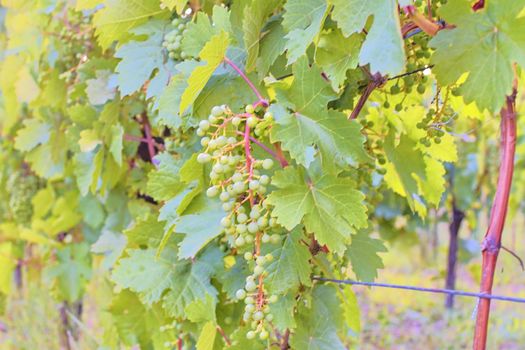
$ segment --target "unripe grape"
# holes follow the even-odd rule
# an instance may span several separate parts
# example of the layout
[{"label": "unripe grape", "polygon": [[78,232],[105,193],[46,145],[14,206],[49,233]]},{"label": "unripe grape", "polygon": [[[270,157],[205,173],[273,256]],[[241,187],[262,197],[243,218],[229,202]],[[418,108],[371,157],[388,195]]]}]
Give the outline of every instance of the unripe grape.
[{"label": "unripe grape", "polygon": [[257,190],[259,187],[259,181],[257,180],[251,180],[249,183],[249,189],[253,190]]},{"label": "unripe grape", "polygon": [[245,112],[251,114],[253,114],[255,111],[255,109],[253,105],[252,104],[248,104],[245,108]]},{"label": "unripe grape", "polygon": [[[243,315],[243,319],[245,322],[249,321],[251,317],[251,313],[247,312],[246,311]],[[255,337],[255,333],[254,336],[252,337]]]},{"label": "unripe grape", "polygon": [[233,208],[234,203],[232,202],[227,202],[222,204],[222,209],[227,212],[232,210]]},{"label": "unripe grape", "polygon": [[245,288],[248,292],[252,292],[256,290],[257,286],[255,282],[253,281],[247,281],[245,287]]},{"label": "unripe grape", "polygon": [[258,276],[262,274],[264,271],[264,267],[263,267],[259,265],[257,265],[256,267],[255,265],[254,271],[254,275]]},{"label": "unripe grape", "polygon": [[237,193],[241,193],[245,191],[246,189],[246,187],[244,183],[242,182],[235,182],[233,186],[233,190]]},{"label": "unripe grape", "polygon": [[259,335],[259,337],[261,340],[265,340],[268,339],[269,335],[269,334],[266,330],[262,330]]},{"label": "unripe grape", "polygon": [[241,223],[241,224],[246,222],[248,219],[247,215],[244,213],[239,213],[237,217],[237,222]]},{"label": "unripe grape", "polygon": [[211,111],[211,115],[214,115],[212,116],[217,117],[223,114],[224,112],[224,110],[222,106],[214,106]]},{"label": "unripe grape", "polygon": [[253,233],[253,234],[258,232],[259,228],[256,222],[250,222],[247,227],[248,231],[248,232]]},{"label": "unripe grape", "polygon": [[218,122],[218,118],[215,116],[211,114],[211,115],[208,116],[208,121],[212,124],[216,124]]},{"label": "unripe grape", "polygon": [[244,299],[246,296],[246,291],[244,289],[240,289],[238,290],[237,290],[236,294],[236,298],[240,300]]},{"label": "unripe grape", "polygon": [[269,313],[270,314],[267,314],[265,318],[266,320],[266,321],[270,322],[272,321],[274,317],[273,314]]},{"label": "unripe grape", "polygon": [[270,253],[269,253],[264,256],[266,261],[269,262],[273,261],[274,258],[272,254]]},{"label": "unripe grape", "polygon": [[250,212],[250,218],[255,219],[259,218],[260,216],[260,209],[259,211],[258,207],[253,207]]},{"label": "unripe grape", "polygon": [[253,319],[257,321],[263,320],[264,316],[263,312],[259,311],[258,311],[253,314]]},{"label": "unripe grape", "polygon": [[[241,223],[241,224],[236,225],[236,229],[237,233],[242,234],[246,233],[247,231],[247,227],[246,225]],[[237,218],[237,222],[239,220],[239,216],[242,215],[246,215],[244,214],[239,214]]]},{"label": "unripe grape", "polygon": [[268,158],[263,161],[262,165],[265,170],[268,170],[272,168],[274,164],[273,160]]},{"label": "unripe grape", "polygon": [[219,191],[218,187],[214,186],[213,186],[209,188],[208,187],[206,194],[209,198],[217,196]]},{"label": "unripe grape", "polygon": [[277,302],[278,298],[277,295],[272,295],[268,300],[269,303],[273,303]]},{"label": "unripe grape", "polygon": [[227,228],[231,227],[232,223],[230,218],[228,217],[223,217],[225,218],[222,218],[220,223],[222,224],[220,225],[224,227]]},{"label": "unripe grape", "polygon": [[232,175],[232,180],[234,183],[239,182],[243,180],[243,175],[237,172]]},{"label": "unripe grape", "polygon": [[258,122],[258,118],[254,116],[252,116],[248,118],[247,121],[248,126],[250,126],[252,128],[256,126]]},{"label": "unripe grape", "polygon": [[217,138],[217,145],[220,147],[225,146],[227,143],[227,138],[223,135],[222,135]]},{"label": "unripe grape", "polygon": [[276,244],[280,243],[281,239],[281,236],[277,234],[272,234],[270,238],[270,240],[272,244]]},{"label": "unripe grape", "polygon": [[255,304],[255,300],[254,297],[250,296],[247,296],[245,299],[245,304]]},{"label": "unripe grape", "polygon": [[230,198],[230,194],[229,196],[228,192],[222,192],[219,197],[222,202],[225,202],[229,200]]},{"label": "unripe grape", "polygon": [[267,111],[267,113],[266,111],[263,118],[268,121],[273,119],[273,114],[271,112]]},{"label": "unripe grape", "polygon": [[205,135],[205,131],[200,128],[198,128],[196,132],[196,134],[200,137],[204,136]]},{"label": "unripe grape", "polygon": [[244,259],[248,261],[254,260],[253,259],[253,253],[249,252],[246,252],[244,255]]},{"label": "unripe grape", "polygon": [[260,183],[264,185],[268,185],[270,181],[270,179],[268,175],[262,175],[259,180]]},{"label": "unripe grape", "polygon": [[245,307],[245,311],[251,313],[253,313],[255,310],[255,305],[253,304],[247,304]]},{"label": "unripe grape", "polygon": [[211,156],[207,153],[200,153],[197,157],[197,162],[198,162],[202,164],[207,163],[211,161]]},{"label": "unripe grape", "polygon": [[241,236],[237,238],[236,237],[235,243],[236,247],[242,247],[245,243],[245,241],[243,237]]},{"label": "unripe grape", "polygon": [[260,229],[263,229],[267,227],[268,225],[268,219],[265,217],[260,217],[257,221],[257,223]]},{"label": "unripe grape", "polygon": [[208,137],[203,137],[200,142],[201,146],[205,147],[208,146],[209,142],[210,142],[210,138]]},{"label": "unripe grape", "polygon": [[264,256],[258,256],[256,260],[256,264],[262,266],[266,263],[266,260]]},{"label": "unripe grape", "polygon": [[[232,145],[236,143],[237,141],[235,137],[228,137],[227,142],[228,144]],[[234,159],[233,157],[232,159]]]},{"label": "unripe grape", "polygon": [[256,334],[254,331],[248,331],[246,335],[247,339],[251,340],[255,338]]},{"label": "unripe grape", "polygon": [[233,126],[237,126],[240,125],[241,121],[241,118],[237,117],[233,117],[231,121],[231,122]]}]

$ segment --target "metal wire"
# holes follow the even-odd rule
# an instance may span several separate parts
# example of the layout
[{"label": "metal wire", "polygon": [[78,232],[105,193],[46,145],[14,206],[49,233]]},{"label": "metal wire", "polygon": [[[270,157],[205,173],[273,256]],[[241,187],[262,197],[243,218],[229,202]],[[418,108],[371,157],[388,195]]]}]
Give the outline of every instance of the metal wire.
[{"label": "metal wire", "polygon": [[452,295],[471,297],[487,299],[504,301],[518,303],[525,303],[525,298],[511,297],[491,294],[470,292],[455,290],[435,288],[428,288],[394,284],[383,283],[367,282],[362,282],[351,280],[343,280],[320,277],[316,276],[311,279],[323,282],[328,282],[340,284],[359,285],[373,287],[381,287],[386,288],[408,290],[431,293],[447,294]]}]

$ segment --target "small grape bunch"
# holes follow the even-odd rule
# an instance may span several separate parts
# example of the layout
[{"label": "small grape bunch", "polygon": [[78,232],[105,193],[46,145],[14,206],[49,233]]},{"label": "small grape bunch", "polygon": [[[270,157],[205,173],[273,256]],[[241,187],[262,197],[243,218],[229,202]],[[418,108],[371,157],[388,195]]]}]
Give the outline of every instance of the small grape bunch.
[{"label": "small grape bunch", "polygon": [[169,58],[174,60],[179,61],[190,58],[187,53],[182,50],[182,43],[183,35],[187,32],[186,28],[187,26],[188,20],[183,18],[175,18],[171,23],[174,29],[169,32],[164,36],[164,40],[162,45],[167,49]]},{"label": "small grape bunch", "polygon": [[36,176],[18,171],[13,174],[8,181],[10,191],[9,206],[12,217],[15,222],[22,224],[30,223],[33,212],[33,207],[31,201],[38,190],[40,186],[38,178]]},{"label": "small grape bunch", "polygon": [[[273,168],[275,162],[271,159],[257,160],[250,154],[245,154],[250,148],[252,133],[264,134],[268,131],[258,124],[267,125],[270,118],[266,112],[262,118],[256,113],[252,105],[247,105],[245,113],[234,114],[228,106],[214,106],[207,121],[202,119],[197,130],[197,135],[202,137],[201,141],[204,151],[197,156],[197,161],[202,164],[211,163],[210,177],[211,185],[206,192],[207,196],[211,198],[218,196],[222,203],[222,207],[227,214],[221,221],[224,231],[232,237],[233,246],[240,247],[247,243],[252,243],[256,233],[274,223],[264,201],[264,196],[270,181],[269,175],[261,173]],[[251,131],[246,136],[246,129]]]},{"label": "small grape bunch", "polygon": [[271,331],[271,327],[269,323],[272,322],[274,316],[270,311],[270,304],[277,302],[278,298],[276,295],[269,296],[264,292],[263,279],[266,273],[265,269],[265,265],[274,260],[272,254],[261,255],[254,257],[252,253],[246,252],[244,258],[253,263],[253,274],[247,277],[245,287],[236,291],[236,299],[245,301],[245,308],[243,316],[243,321],[250,324],[251,330],[247,332],[246,337],[253,340],[258,333],[261,340],[267,339]]}]

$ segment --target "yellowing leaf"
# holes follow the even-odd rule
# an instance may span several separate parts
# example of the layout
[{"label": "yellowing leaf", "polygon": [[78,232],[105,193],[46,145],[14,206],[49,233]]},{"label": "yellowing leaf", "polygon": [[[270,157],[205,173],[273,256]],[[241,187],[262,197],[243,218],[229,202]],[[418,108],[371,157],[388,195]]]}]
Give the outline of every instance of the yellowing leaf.
[{"label": "yellowing leaf", "polygon": [[194,69],[188,80],[188,86],[182,95],[179,112],[181,114],[192,104],[205,86],[215,70],[223,60],[229,43],[229,35],[224,31],[219,34],[213,36],[200,52],[199,57],[207,63]]}]

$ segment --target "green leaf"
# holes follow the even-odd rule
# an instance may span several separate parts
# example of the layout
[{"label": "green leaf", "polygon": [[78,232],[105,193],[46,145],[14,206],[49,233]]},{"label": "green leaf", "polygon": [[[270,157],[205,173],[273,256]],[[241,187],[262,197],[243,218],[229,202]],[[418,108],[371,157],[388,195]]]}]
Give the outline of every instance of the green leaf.
[{"label": "green leaf", "polygon": [[26,119],[23,123],[24,127],[18,131],[15,140],[15,148],[21,151],[27,152],[33,149],[40,144],[44,144],[48,142],[50,137],[50,132],[51,126],[48,124],[36,119]]},{"label": "green leaf", "polygon": [[188,1],[186,0],[161,0],[161,3],[171,11],[173,11],[174,8],[178,14],[182,14],[184,9],[185,8]]},{"label": "green leaf", "polygon": [[196,345],[196,350],[214,350],[214,344],[217,333],[217,331],[215,323],[210,321],[204,324],[201,331],[198,339]]},{"label": "green leaf", "polygon": [[228,34],[224,31],[219,34],[213,36],[200,52],[199,56],[201,60],[206,61],[205,65],[195,68],[188,80],[188,86],[182,95],[180,104],[179,113],[181,114],[193,103],[204,87],[216,69],[224,58],[229,42]]},{"label": "green leaf", "polygon": [[103,269],[108,270],[113,266],[122,253],[126,245],[127,241],[125,236],[121,234],[108,231],[104,231],[99,237],[97,241],[91,246],[91,251],[96,254],[100,254],[104,255],[104,259],[101,265]]},{"label": "green leaf", "polygon": [[152,20],[131,30],[133,34],[141,36],[146,35],[147,39],[140,41],[131,41],[123,45],[116,51],[115,57],[122,59],[115,69],[118,75],[118,85],[122,96],[126,96],[140,89],[150,77],[155,69],[164,70],[164,56],[162,44],[164,35],[169,27],[167,21],[157,20]]},{"label": "green leaf", "polygon": [[390,134],[385,143],[385,151],[388,161],[385,167],[387,171],[385,175],[385,180],[388,186],[395,192],[406,198],[411,209],[415,211],[415,204],[414,200],[420,201],[418,194],[417,178],[426,179],[423,155],[420,151],[416,149],[416,143],[406,136],[402,135],[396,147],[393,134]]},{"label": "green leaf", "polygon": [[133,226],[125,230],[124,233],[127,237],[130,244],[134,244],[138,246],[145,246],[153,248],[158,246],[164,232],[164,223],[157,220],[156,215],[150,214],[142,218],[138,219]]},{"label": "green leaf", "polygon": [[119,166],[122,165],[122,154],[123,146],[124,128],[120,123],[115,125],[111,126],[111,140],[109,148],[109,151],[115,161]]},{"label": "green leaf", "polygon": [[178,175],[181,166],[179,161],[170,154],[166,152],[156,155],[155,158],[159,164],[157,169],[148,173],[147,194],[158,201],[163,201],[171,199],[179,193],[184,188],[184,184],[180,180]]},{"label": "green leaf", "polygon": [[206,295],[205,299],[198,299],[190,303],[185,309],[186,317],[192,322],[197,323],[207,321],[213,321],[213,323],[216,323],[215,305],[215,301],[210,295]]},{"label": "green leaf", "polygon": [[182,126],[183,122],[181,116],[182,113],[179,113],[181,100],[181,96],[188,87],[187,79],[184,74],[180,73],[172,77],[168,85],[160,97],[159,102],[159,111],[158,115],[155,119],[155,124],[164,125],[176,129]]},{"label": "green leaf", "polygon": [[300,57],[304,55],[307,49],[318,34],[322,27],[324,22],[328,6],[326,0],[288,0],[284,7],[286,12],[283,16],[283,26],[289,34],[285,35],[288,40],[286,44],[288,64],[296,62]]},{"label": "green leaf", "polygon": [[332,15],[333,19],[337,22],[343,33],[347,37],[354,33],[360,32],[364,29],[369,17],[373,17],[373,22],[369,30],[359,56],[359,63],[363,66],[370,63],[370,69],[372,73],[379,72],[394,75],[401,73],[404,69],[406,60],[405,55],[403,37],[402,39],[397,0],[371,0],[367,1],[357,0],[331,0],[334,6]]},{"label": "green leaf", "polygon": [[285,51],[286,42],[285,36],[286,34],[282,25],[278,22],[273,22],[267,27],[267,32],[260,41],[259,50],[260,54],[257,60],[257,70],[260,77],[265,77],[277,58]]},{"label": "green leaf", "polygon": [[321,245],[327,245],[330,250],[340,253],[344,251],[354,229],[367,226],[366,208],[363,203],[364,197],[362,193],[353,188],[353,183],[347,179],[340,178],[327,174],[317,179],[306,179],[302,170],[290,167],[276,173],[271,182],[279,189],[272,192],[268,197],[268,202],[275,207],[273,213],[281,225],[290,230],[303,222],[307,231],[313,233]]},{"label": "green leaf", "polygon": [[297,302],[293,295],[287,294],[289,295],[283,295],[279,297],[276,303],[270,304],[270,308],[271,312],[274,316],[273,324],[281,331],[283,332],[287,329],[295,329],[297,326],[295,318],[295,309]]},{"label": "green leaf", "polygon": [[45,278],[54,281],[58,290],[60,297],[67,301],[72,302],[78,301],[82,296],[86,286],[91,276],[91,258],[89,254],[89,246],[84,243],[67,245],[56,252],[57,264],[49,267],[45,271]]},{"label": "green leaf", "polygon": [[366,282],[373,282],[377,277],[377,270],[384,267],[382,260],[377,253],[387,251],[381,240],[370,238],[368,232],[365,230],[361,230],[356,234],[352,236],[352,241],[345,254],[345,257],[350,260],[352,267],[357,279]]},{"label": "green leaf", "polygon": [[361,331],[360,314],[360,308],[355,294],[349,286],[345,286],[342,291],[342,295],[340,295],[340,299],[342,303],[343,307],[343,312],[346,324],[349,328],[357,334]]},{"label": "green leaf", "polygon": [[332,83],[332,87],[337,90],[346,81],[346,72],[350,69],[356,68],[359,62],[359,53],[363,39],[362,35],[358,34],[354,34],[347,38],[343,36],[340,30],[336,29],[321,35],[317,48],[315,56],[315,60],[317,64],[328,76]]},{"label": "green leaf", "polygon": [[177,233],[185,234],[185,236],[179,244],[179,251],[178,253],[179,259],[192,258],[213,239],[223,232],[223,228],[220,223],[220,220],[226,215],[218,203],[213,203],[213,205],[205,207],[205,210],[193,214],[181,216],[177,222],[174,231]]},{"label": "green leaf", "polygon": [[244,39],[244,43],[247,53],[245,68],[248,73],[255,68],[259,52],[259,43],[262,29],[269,15],[271,15],[280,4],[282,0],[252,0],[251,5],[244,8],[243,25]]},{"label": "green leaf", "polygon": [[165,290],[173,286],[179,274],[181,268],[185,267],[186,263],[177,264],[176,252],[170,249],[165,249],[161,257],[156,258],[156,249],[150,249],[144,250],[136,249],[129,249],[125,251],[129,256],[120,259],[119,263],[114,269],[111,277],[114,282],[122,288],[127,288],[138,294],[142,302],[148,306],[160,300],[162,295]]},{"label": "green leaf", "polygon": [[103,49],[107,49],[116,40],[120,40],[129,35],[127,31],[147,21],[148,18],[162,14],[166,11],[161,9],[159,0],[106,0],[104,3],[104,8],[94,14],[93,23],[96,28],[96,33],[100,45]]},{"label": "green leaf", "polygon": [[174,282],[171,289],[163,298],[163,306],[170,315],[174,317],[184,317],[186,307],[196,300],[204,300],[209,294],[215,301],[218,293],[210,282],[211,275],[216,267],[222,263],[221,257],[213,251],[207,251],[194,262],[181,261],[172,266],[174,273]]},{"label": "green leaf", "polygon": [[350,120],[341,112],[326,109],[327,103],[335,97],[330,85],[322,79],[320,70],[315,66],[309,67],[306,58],[302,58],[293,66],[294,80],[290,88],[285,91],[288,100],[293,102],[293,113],[285,110],[282,106],[275,105],[270,108],[276,119],[277,124],[272,130],[271,138],[273,142],[281,142],[284,150],[289,151],[291,156],[300,164],[308,167],[313,160],[314,146],[319,147],[323,160],[323,165],[332,170],[336,162],[344,164],[356,164],[363,161],[367,161],[368,157],[363,149],[364,137],[361,133],[361,127],[356,121]]},{"label": "green leaf", "polygon": [[289,233],[288,233],[281,247],[272,252],[274,259],[266,268],[268,275],[264,280],[272,294],[286,294],[287,291],[294,291],[302,284],[306,286],[311,286],[311,266],[309,262],[311,255],[307,246],[300,242],[302,235],[302,227],[300,227]]},{"label": "green leaf", "polygon": [[328,286],[317,286],[312,293],[312,307],[310,308],[303,306],[299,308],[298,326],[290,338],[290,344],[293,349],[326,350],[332,350],[336,349],[344,350],[346,348],[337,334],[339,330],[338,318],[340,318],[340,303],[336,294],[335,288]]},{"label": "green leaf", "polygon": [[467,74],[466,78],[461,84],[459,91],[467,104],[474,101],[480,109],[487,109],[492,112],[497,112],[505,104],[505,96],[511,93],[514,76],[512,65],[516,62],[525,69],[525,38],[522,34],[525,30],[525,18],[519,15],[525,7],[525,3],[521,1],[505,0],[494,2],[479,11],[473,12],[470,7],[470,3],[463,0],[455,0],[449,2],[440,9],[440,14],[446,22],[455,24],[454,29],[440,31],[429,44],[436,49],[431,60],[434,65],[433,71],[441,85],[448,85],[456,83],[463,75]]}]

